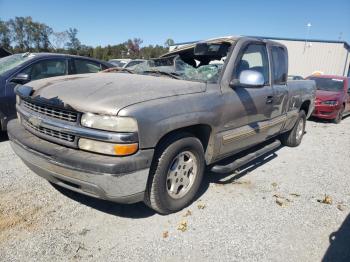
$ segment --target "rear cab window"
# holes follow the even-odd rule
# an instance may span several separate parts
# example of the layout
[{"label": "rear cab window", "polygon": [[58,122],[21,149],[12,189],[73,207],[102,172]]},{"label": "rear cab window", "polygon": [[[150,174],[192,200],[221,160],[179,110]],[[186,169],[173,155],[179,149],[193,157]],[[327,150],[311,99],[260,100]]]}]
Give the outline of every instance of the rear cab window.
[{"label": "rear cab window", "polygon": [[271,47],[272,73],[273,71],[272,78],[272,83],[275,85],[285,85],[287,82],[288,62],[287,53],[285,49],[283,47],[279,46],[273,46]]}]

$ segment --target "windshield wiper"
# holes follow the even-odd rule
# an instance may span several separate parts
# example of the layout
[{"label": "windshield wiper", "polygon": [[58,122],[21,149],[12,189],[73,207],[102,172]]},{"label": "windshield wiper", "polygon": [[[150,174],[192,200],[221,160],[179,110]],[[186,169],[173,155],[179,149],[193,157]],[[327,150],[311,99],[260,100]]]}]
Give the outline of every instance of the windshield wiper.
[{"label": "windshield wiper", "polygon": [[165,75],[171,77],[175,79],[182,79],[179,76],[179,74],[172,72],[173,73],[169,72],[168,72],[157,70],[147,70],[139,72],[142,73],[154,73],[162,75]]},{"label": "windshield wiper", "polygon": [[116,67],[111,67],[113,68],[109,68],[102,71],[100,71],[104,73],[115,72],[127,72],[131,74],[135,74],[135,72],[131,70],[126,68]]}]

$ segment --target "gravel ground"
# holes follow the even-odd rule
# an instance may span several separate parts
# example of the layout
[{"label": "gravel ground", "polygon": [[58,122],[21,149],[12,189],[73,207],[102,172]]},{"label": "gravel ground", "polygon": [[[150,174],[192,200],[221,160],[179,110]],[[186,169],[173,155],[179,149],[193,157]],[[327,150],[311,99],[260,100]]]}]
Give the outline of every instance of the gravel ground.
[{"label": "gravel ground", "polygon": [[[338,125],[324,122],[308,121],[307,132],[301,145],[296,148],[283,147],[261,161],[229,176],[224,177],[208,172],[198,198],[191,206],[180,212],[166,216],[156,214],[142,204],[122,205],[94,199],[54,187],[28,170],[11,149],[9,142],[3,135],[0,139],[0,261],[65,261],[69,260],[108,261],[243,261],[321,261],[325,255],[332,261],[350,261],[350,181],[349,174],[350,152],[350,116]],[[326,202],[331,200],[331,204],[320,203],[327,194]]]}]

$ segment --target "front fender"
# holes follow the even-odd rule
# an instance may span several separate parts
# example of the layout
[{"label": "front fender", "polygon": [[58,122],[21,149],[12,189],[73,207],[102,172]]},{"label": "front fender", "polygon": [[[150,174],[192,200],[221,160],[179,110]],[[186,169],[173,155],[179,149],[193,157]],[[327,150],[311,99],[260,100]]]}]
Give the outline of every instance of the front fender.
[{"label": "front fender", "polygon": [[189,95],[151,101],[131,106],[120,111],[117,115],[126,116],[130,116],[136,118],[138,123],[139,131],[140,148],[152,148],[156,146],[160,139],[170,132],[182,128],[200,124],[209,125],[213,132],[219,124],[220,117],[218,117],[220,109],[220,104],[217,98],[203,94],[192,94],[194,95]]}]

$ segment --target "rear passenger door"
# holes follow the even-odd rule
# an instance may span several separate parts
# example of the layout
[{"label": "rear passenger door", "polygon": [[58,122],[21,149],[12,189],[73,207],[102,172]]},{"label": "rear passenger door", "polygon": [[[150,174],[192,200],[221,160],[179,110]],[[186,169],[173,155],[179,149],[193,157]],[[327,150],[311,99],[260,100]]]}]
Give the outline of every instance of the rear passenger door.
[{"label": "rear passenger door", "polygon": [[273,107],[272,107],[270,127],[268,136],[272,136],[279,133],[286,120],[287,116],[288,96],[289,94],[287,86],[288,59],[287,51],[284,47],[277,45],[270,45],[269,47],[272,76],[273,98],[272,103]]}]

